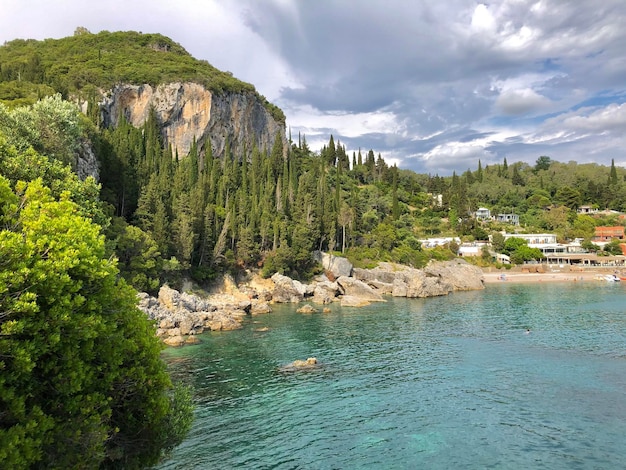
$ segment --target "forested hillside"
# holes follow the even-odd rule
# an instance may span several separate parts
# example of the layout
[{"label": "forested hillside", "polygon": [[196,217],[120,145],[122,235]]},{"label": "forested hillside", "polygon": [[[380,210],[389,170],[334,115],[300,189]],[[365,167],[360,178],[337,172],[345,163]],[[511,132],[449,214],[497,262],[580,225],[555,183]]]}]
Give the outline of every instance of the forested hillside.
[{"label": "forested hillside", "polygon": [[[482,166],[482,162],[468,162],[470,169],[451,176],[425,175],[388,166],[383,157],[372,150],[347,153],[345,147],[331,137],[320,153],[309,150],[305,136],[290,137],[286,155],[278,138],[273,148],[255,148],[245,156],[227,150],[223,158],[213,158],[210,145],[193,145],[188,155],[176,160],[164,140],[154,113],[137,129],[121,118],[118,127],[101,130],[94,91],[121,82],[156,84],[173,80],[199,82],[217,92],[254,92],[254,88],[196,59],[170,39],[157,34],[89,32],[79,27],[72,38],[40,41],[13,40],[0,48],[0,99],[9,106],[2,111],[2,131],[19,151],[26,151],[29,141],[38,152],[65,163],[72,163],[78,135],[92,143],[101,165],[101,198],[110,218],[103,224],[109,251],[118,257],[121,274],[137,289],[153,291],[164,281],[175,282],[187,275],[201,283],[224,271],[259,266],[267,276],[278,270],[296,277],[308,277],[316,270],[309,253],[315,249],[340,251],[360,266],[380,260],[391,260],[420,267],[431,258],[453,258],[456,248],[424,250],[419,239],[436,236],[459,236],[464,240],[486,239],[494,230],[555,231],[562,240],[577,237],[590,239],[596,225],[620,223],[616,216],[592,217],[575,213],[583,203],[601,209],[626,210],[625,170],[593,164],[560,163],[539,155],[535,165],[506,162]],[[35,107],[40,116],[19,105],[56,92],[74,100],[79,96],[89,101],[88,119],[51,97]],[[520,216],[521,227],[478,221],[471,214],[480,207],[488,207],[492,213],[514,213]],[[64,124],[53,132],[45,113],[64,106]],[[274,114],[285,120],[281,111],[275,109]]]},{"label": "forested hillside", "polygon": [[283,112],[257,93],[253,85],[237,80],[231,73],[218,70],[207,62],[195,59],[180,45],[168,38],[159,34],[144,34],[132,31],[124,32],[112,32],[104,31],[94,34],[79,26],[73,36],[59,39],[47,39],[42,41],[17,39],[6,43],[0,48],[0,103],[11,106],[33,104],[37,99],[59,93],[66,99],[71,96],[85,102],[90,101],[93,107],[98,91],[108,90],[118,83],[155,85],[172,82],[190,82],[199,83],[214,92],[249,92],[258,95],[277,121],[284,123],[285,119]]}]

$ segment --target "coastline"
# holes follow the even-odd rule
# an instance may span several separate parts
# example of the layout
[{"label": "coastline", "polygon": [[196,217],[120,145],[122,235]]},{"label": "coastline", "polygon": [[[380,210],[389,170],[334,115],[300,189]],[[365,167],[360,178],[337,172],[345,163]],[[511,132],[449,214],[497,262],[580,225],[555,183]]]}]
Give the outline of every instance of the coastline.
[{"label": "coastline", "polygon": [[600,272],[589,271],[571,272],[555,272],[533,273],[510,271],[500,271],[498,272],[484,272],[484,284],[507,283],[532,283],[555,282],[605,282],[607,281],[597,279],[601,276],[612,274],[612,271]]}]

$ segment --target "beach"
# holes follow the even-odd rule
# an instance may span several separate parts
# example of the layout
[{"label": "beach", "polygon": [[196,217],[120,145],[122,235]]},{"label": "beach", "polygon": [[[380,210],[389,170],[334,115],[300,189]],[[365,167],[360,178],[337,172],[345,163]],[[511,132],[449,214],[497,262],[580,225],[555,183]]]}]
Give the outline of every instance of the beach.
[{"label": "beach", "polygon": [[544,273],[534,273],[515,271],[511,271],[501,270],[503,271],[484,272],[484,284],[508,282],[506,283],[528,283],[551,282],[607,282],[603,280],[601,281],[597,278],[614,272],[609,270],[598,271],[594,270],[580,271],[576,271],[552,272],[548,271]]}]

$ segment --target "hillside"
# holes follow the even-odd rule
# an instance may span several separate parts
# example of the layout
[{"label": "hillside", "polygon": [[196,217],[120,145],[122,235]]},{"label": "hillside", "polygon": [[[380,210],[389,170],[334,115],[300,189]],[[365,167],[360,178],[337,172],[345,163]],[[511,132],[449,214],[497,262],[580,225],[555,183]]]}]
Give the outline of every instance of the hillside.
[{"label": "hillside", "polygon": [[236,79],[228,72],[220,71],[205,61],[195,59],[181,46],[169,38],[158,34],[144,34],[136,32],[101,32],[94,35],[83,28],[77,28],[75,35],[61,39],[31,40],[13,40],[0,47],[0,102],[11,106],[29,104],[44,96],[59,92],[65,97],[76,94],[86,100],[98,90],[108,90],[120,83],[139,85],[148,84],[154,86],[164,83],[179,82],[191,82],[200,84],[215,93],[227,92],[240,93],[251,92],[256,94],[277,121],[284,124],[285,118],[283,112],[256,92],[254,86]]},{"label": "hillside", "polygon": [[[277,271],[297,277],[310,277],[318,268],[310,257],[311,250],[339,251],[363,268],[380,261],[393,261],[420,268],[431,259],[448,260],[456,255],[455,244],[434,249],[423,248],[421,240],[431,237],[458,237],[463,241],[483,240],[498,231],[555,232],[560,240],[582,238],[590,242],[597,225],[624,224],[615,213],[579,214],[576,210],[583,205],[616,211],[626,211],[626,170],[594,164],[561,163],[539,155],[535,166],[520,162],[493,163],[446,177],[420,174],[390,166],[372,150],[348,154],[344,146],[331,137],[321,152],[311,152],[304,135],[287,143],[283,128],[272,127],[250,111],[258,104],[253,87],[194,59],[177,44],[161,35],[78,31],[78,35],[60,40],[13,41],[0,48],[5,90],[12,86],[35,90],[62,90],[66,95],[87,94],[103,87],[113,87],[103,100],[86,108],[90,123],[64,100],[48,98],[31,107],[1,108],[0,130],[19,151],[26,151],[29,144],[44,156],[67,163],[83,138],[91,141],[100,166],[101,199],[111,220],[104,224],[109,250],[119,258],[122,275],[138,289],[153,291],[164,281],[175,284],[188,276],[202,284],[222,272],[254,267],[269,275]],[[482,206],[495,214],[515,214],[521,225],[492,220],[478,220],[473,213]],[[247,123],[265,122],[265,136],[246,141],[257,130],[234,120],[248,114]],[[73,130],[67,140],[49,140],[51,123],[59,126],[58,134]],[[204,127],[189,126],[202,121]]]}]

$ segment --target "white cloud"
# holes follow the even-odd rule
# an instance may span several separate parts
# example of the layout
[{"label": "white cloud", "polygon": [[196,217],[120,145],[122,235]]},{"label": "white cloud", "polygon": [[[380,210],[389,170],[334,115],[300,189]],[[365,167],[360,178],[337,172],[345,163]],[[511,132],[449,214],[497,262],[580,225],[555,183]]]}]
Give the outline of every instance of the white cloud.
[{"label": "white cloud", "polygon": [[545,110],[551,104],[550,100],[534,91],[530,88],[524,88],[515,90],[506,90],[500,94],[496,101],[496,107],[505,114],[514,115]]},{"label": "white cloud", "polygon": [[484,31],[489,32],[494,32],[496,28],[496,23],[495,19],[488,6],[482,3],[477,5],[472,16],[471,21],[471,25],[472,29],[482,32]]}]

